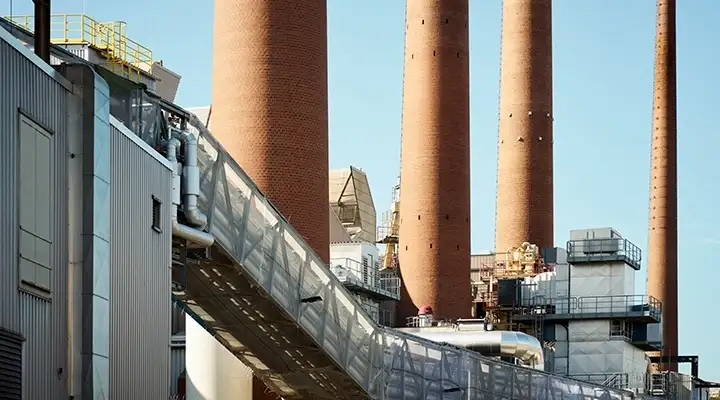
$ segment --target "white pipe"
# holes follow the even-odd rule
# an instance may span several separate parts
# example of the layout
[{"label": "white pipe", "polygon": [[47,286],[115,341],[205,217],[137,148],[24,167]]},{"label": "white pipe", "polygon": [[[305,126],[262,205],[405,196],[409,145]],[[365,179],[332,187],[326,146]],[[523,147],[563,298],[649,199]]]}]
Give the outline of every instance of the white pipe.
[{"label": "white pipe", "polygon": [[[172,188],[172,210],[171,214],[172,218],[172,231],[173,235],[183,238],[189,241],[209,248],[214,242],[214,238],[210,233],[178,223],[178,208],[181,204],[181,180],[180,173],[182,166],[177,160],[177,151],[181,144],[178,138],[173,137],[167,142],[166,153],[166,158],[170,161],[173,166],[172,179],[173,177]],[[206,225],[206,218],[197,208],[197,197],[185,195],[185,199],[192,198],[195,200],[193,206],[197,210],[196,217],[199,215],[205,218],[205,222],[203,226]]]},{"label": "white pipe", "polygon": [[537,370],[544,370],[544,359],[542,346],[536,338],[525,333],[509,331],[489,331],[469,330],[465,331],[453,329],[432,327],[428,328],[399,328],[398,330],[439,343],[447,343],[459,347],[470,349],[487,356],[496,356],[513,357],[519,360],[525,365],[532,367]]},{"label": "white pipe", "polygon": [[198,146],[197,139],[193,134],[187,131],[181,131],[172,129],[175,131],[172,137],[176,137],[181,141],[184,146],[185,157],[182,172],[183,206],[183,212],[187,220],[191,225],[200,229],[204,229],[207,225],[207,216],[199,210],[197,205],[200,194],[200,175],[197,163]]}]

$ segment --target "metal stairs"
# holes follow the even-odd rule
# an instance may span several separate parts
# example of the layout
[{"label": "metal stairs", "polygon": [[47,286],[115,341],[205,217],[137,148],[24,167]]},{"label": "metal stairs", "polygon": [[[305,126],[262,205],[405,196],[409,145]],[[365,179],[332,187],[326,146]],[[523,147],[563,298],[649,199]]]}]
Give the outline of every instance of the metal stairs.
[{"label": "metal stairs", "polygon": [[208,253],[185,249],[174,258],[183,270],[173,274],[183,283],[173,289],[174,300],[279,395],[286,399],[357,399],[361,398],[422,400],[429,399],[589,399],[597,398],[622,399],[636,398],[631,393],[553,375],[483,357],[477,353],[445,344],[432,342],[375,324],[332,273],[257,188],[196,117],[192,116],[188,129],[198,135],[201,182],[200,209],[208,215],[210,232],[216,237],[216,243]]}]

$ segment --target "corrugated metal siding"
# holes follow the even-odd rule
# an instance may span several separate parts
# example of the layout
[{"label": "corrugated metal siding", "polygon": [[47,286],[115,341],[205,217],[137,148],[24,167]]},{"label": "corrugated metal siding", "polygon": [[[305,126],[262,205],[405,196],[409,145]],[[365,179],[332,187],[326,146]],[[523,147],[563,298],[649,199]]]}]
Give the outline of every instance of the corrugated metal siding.
[{"label": "corrugated metal siding", "polygon": [[[160,163],[113,126],[111,126],[111,286],[110,355],[111,399],[166,399],[169,395],[169,365],[170,309],[171,277],[170,273],[172,240],[170,211],[172,183],[171,171]],[[152,195],[162,202],[162,233],[155,232],[152,228]]]},{"label": "corrugated metal siding", "polygon": [[[7,43],[0,39],[0,132],[0,202],[2,209],[0,216],[0,224],[3,228],[0,232],[0,327],[22,334],[26,340],[24,344],[24,364],[23,395],[24,399],[67,399],[67,262],[67,212],[68,208],[66,191],[67,171],[66,141],[67,137],[67,91],[49,76]],[[56,191],[52,222],[54,241],[52,260],[52,302],[47,301],[18,291],[17,260],[18,161],[17,157],[18,139],[18,108],[24,110],[29,117],[52,132],[56,164],[54,170]]]},{"label": "corrugated metal siding", "polygon": [[185,369],[185,356],[186,352],[184,346],[180,346],[171,348],[170,375],[170,394],[176,394],[178,390],[178,379]]}]

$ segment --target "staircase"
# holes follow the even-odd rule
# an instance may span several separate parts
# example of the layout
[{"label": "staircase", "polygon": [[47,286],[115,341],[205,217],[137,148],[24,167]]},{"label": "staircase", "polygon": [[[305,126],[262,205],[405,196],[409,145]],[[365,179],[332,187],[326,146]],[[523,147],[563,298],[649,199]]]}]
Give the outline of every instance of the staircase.
[{"label": "staircase", "polygon": [[174,300],[278,394],[287,399],[311,398],[316,399],[532,399],[573,398],[592,399],[604,394],[613,399],[632,399],[631,394],[492,360],[474,352],[428,341],[375,324],[317,256],[277,211],[198,120],[191,116],[190,125],[199,138],[199,164],[201,176],[201,209],[209,216],[209,227],[217,242],[207,253],[184,248],[174,259],[181,270],[173,273],[183,283],[173,291]]}]

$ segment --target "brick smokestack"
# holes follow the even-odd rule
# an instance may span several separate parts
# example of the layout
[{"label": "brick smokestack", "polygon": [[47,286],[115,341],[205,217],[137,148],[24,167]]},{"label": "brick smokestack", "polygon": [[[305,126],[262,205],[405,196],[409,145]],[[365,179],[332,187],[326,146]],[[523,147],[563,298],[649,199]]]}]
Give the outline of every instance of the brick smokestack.
[{"label": "brick smokestack", "polygon": [[[677,126],[676,93],[676,7],[675,0],[657,0],[657,9],[652,136],[648,262],[648,273],[647,288],[648,294],[657,298],[662,302],[663,355],[678,355],[678,350],[677,235]],[[677,371],[677,363],[664,364],[666,370]]]},{"label": "brick smokestack", "polygon": [[212,132],[256,184],[315,250],[325,262],[329,261],[328,150],[327,39],[327,19],[326,0],[216,0],[215,5],[212,110]]},{"label": "brick smokestack", "polygon": [[468,0],[408,0],[406,8],[406,32],[403,101],[399,261],[403,284],[402,298],[398,308],[398,324],[404,325],[405,317],[417,315],[418,308],[426,305],[431,306],[436,316],[450,318],[469,317],[471,308],[470,276],[470,224],[469,99]]},{"label": "brick smokestack", "polygon": [[506,252],[509,247],[516,247],[527,241],[542,247],[553,247],[554,224],[553,217],[553,124],[551,0],[503,0],[503,7],[498,160],[495,249],[499,253]]},{"label": "brick smokestack", "polygon": [[[327,42],[327,19],[326,0],[215,0],[212,113],[212,133],[298,232],[325,262],[329,262],[328,145]],[[266,390],[261,381],[253,379],[253,399],[276,399],[277,395]]]}]

